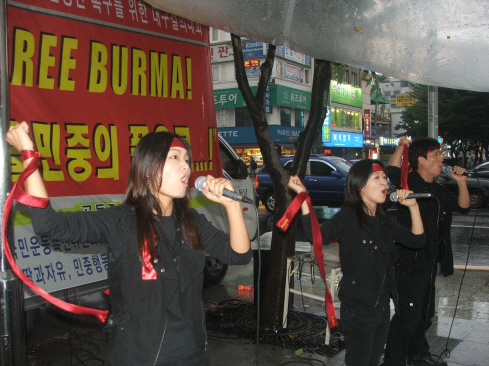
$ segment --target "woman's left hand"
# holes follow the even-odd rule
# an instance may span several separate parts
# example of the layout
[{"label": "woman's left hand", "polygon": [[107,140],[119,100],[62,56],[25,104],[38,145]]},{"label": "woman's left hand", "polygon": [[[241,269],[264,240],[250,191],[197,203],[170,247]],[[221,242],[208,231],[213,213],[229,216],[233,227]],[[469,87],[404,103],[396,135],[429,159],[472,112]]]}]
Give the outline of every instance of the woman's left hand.
[{"label": "woman's left hand", "polygon": [[235,191],[230,181],[224,178],[215,178],[210,175],[206,175],[206,183],[202,193],[211,201],[223,204],[228,204],[236,201],[230,198],[226,197],[222,195],[224,188],[225,188],[231,191]]},{"label": "woman's left hand", "polygon": [[416,199],[412,198],[410,199],[406,199],[406,197],[410,194],[414,192],[410,190],[398,190],[396,191],[398,198],[398,202],[403,205],[406,206],[413,206],[417,205],[417,203]]}]

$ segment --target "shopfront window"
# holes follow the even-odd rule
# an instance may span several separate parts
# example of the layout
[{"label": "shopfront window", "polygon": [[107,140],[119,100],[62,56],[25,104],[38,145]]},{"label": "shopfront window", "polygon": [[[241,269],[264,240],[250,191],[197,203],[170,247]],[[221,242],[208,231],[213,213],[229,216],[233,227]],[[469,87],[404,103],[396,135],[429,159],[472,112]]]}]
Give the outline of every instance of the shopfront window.
[{"label": "shopfront window", "polygon": [[304,127],[304,111],[295,109],[295,127]]},{"label": "shopfront window", "polygon": [[350,110],[345,108],[337,107],[331,107],[331,115],[332,127],[337,128],[361,130],[361,115],[359,111]]},{"label": "shopfront window", "polygon": [[289,108],[282,108],[284,107],[280,108],[280,118],[281,126],[285,126],[290,127],[291,125],[291,109]]},{"label": "shopfront window", "polygon": [[252,121],[251,116],[247,107],[241,107],[233,109],[235,110],[235,126],[238,127],[244,127],[253,126],[253,122]]}]

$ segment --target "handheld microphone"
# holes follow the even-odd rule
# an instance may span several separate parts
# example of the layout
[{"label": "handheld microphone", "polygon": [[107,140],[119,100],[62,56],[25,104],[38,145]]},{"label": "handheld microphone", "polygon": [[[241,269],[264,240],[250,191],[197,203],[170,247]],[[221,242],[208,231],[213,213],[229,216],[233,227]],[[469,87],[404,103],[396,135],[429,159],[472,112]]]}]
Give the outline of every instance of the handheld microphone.
[{"label": "handheld microphone", "polygon": [[[247,197],[233,191],[224,188],[223,193],[222,191],[223,196],[227,197],[234,200],[244,202],[242,203],[254,204],[253,200]],[[195,181],[195,188],[200,191],[202,191],[206,185],[206,177],[204,176],[199,176]]]},{"label": "handheld microphone", "polygon": [[[430,193],[411,193],[404,199],[412,199],[425,198],[429,198],[433,195]],[[392,192],[389,197],[392,202],[398,202],[399,198],[396,192]]]},{"label": "handheld microphone", "polygon": [[[453,167],[445,165],[442,167],[442,171],[446,173],[447,175],[451,176],[451,173],[453,169]],[[459,174],[455,173],[458,175],[468,176],[468,173],[466,172],[461,173],[463,174]]]}]

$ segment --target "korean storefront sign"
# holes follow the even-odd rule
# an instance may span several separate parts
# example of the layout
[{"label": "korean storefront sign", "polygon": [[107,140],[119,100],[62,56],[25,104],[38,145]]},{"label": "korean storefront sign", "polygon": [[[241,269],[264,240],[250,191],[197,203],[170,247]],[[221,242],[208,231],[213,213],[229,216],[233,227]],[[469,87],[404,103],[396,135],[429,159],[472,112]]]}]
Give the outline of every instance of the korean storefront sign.
[{"label": "korean storefront sign", "polygon": [[362,89],[352,85],[346,84],[340,84],[336,81],[332,79],[330,88],[331,102],[337,103],[354,107],[363,108]]},{"label": "korean storefront sign", "polygon": [[344,147],[363,148],[363,134],[335,131],[331,131],[331,141],[329,142],[323,141],[323,146],[330,147]]},{"label": "korean storefront sign", "polygon": [[391,101],[391,107],[399,107],[410,106],[416,103],[417,99],[413,96],[410,94],[399,94],[393,97],[391,95],[390,103]]},{"label": "korean storefront sign", "polygon": [[292,50],[285,45],[281,45],[283,46],[278,46],[276,50],[278,56],[295,62],[306,66],[311,67],[312,65],[311,57],[298,52],[296,52]]},{"label": "korean storefront sign", "polygon": [[380,136],[379,139],[379,145],[382,146],[397,146],[398,144],[398,138],[396,137],[388,137]]},{"label": "korean storefront sign", "polygon": [[272,105],[276,105],[285,106],[298,109],[309,110],[310,108],[310,100],[311,94],[310,92],[292,88],[277,84],[273,84],[271,87],[271,101]]},{"label": "korean storefront sign", "polygon": [[370,109],[365,109],[364,112],[364,129],[363,131],[364,137],[370,137],[371,135],[371,126]]},{"label": "korean storefront sign", "polygon": [[322,130],[322,141],[325,142],[331,142],[331,108],[328,107],[327,109],[327,113],[325,119],[323,123]]}]

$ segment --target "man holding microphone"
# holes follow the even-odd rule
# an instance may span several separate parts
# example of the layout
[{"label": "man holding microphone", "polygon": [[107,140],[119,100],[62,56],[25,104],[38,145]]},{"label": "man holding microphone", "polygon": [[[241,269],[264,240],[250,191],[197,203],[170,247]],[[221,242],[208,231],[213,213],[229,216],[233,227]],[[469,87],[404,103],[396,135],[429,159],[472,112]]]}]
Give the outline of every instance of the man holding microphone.
[{"label": "man holding microphone", "polygon": [[[450,230],[453,212],[464,214],[469,213],[470,199],[466,181],[466,170],[455,166],[451,173],[452,178],[456,180],[458,185],[458,197],[450,193],[449,189],[434,181],[441,173],[443,165],[443,158],[438,141],[432,138],[417,138],[412,141],[405,137],[401,137],[396,151],[389,160],[386,170],[389,180],[398,188],[409,189],[416,193],[429,193],[433,196],[428,199],[419,199],[418,202],[426,236],[426,243],[422,249],[414,250],[398,244],[397,247],[400,258],[396,266],[396,278],[399,297],[398,312],[392,318],[386,346],[384,361],[384,366],[398,366],[406,364],[406,358],[409,365],[419,366],[426,365],[447,365],[440,357],[439,361],[431,355],[425,333],[431,325],[435,310],[435,281],[439,263],[441,272],[445,277],[454,273]],[[398,205],[398,221],[409,228],[411,224],[409,212]],[[410,170],[408,173],[408,161]]]}]

